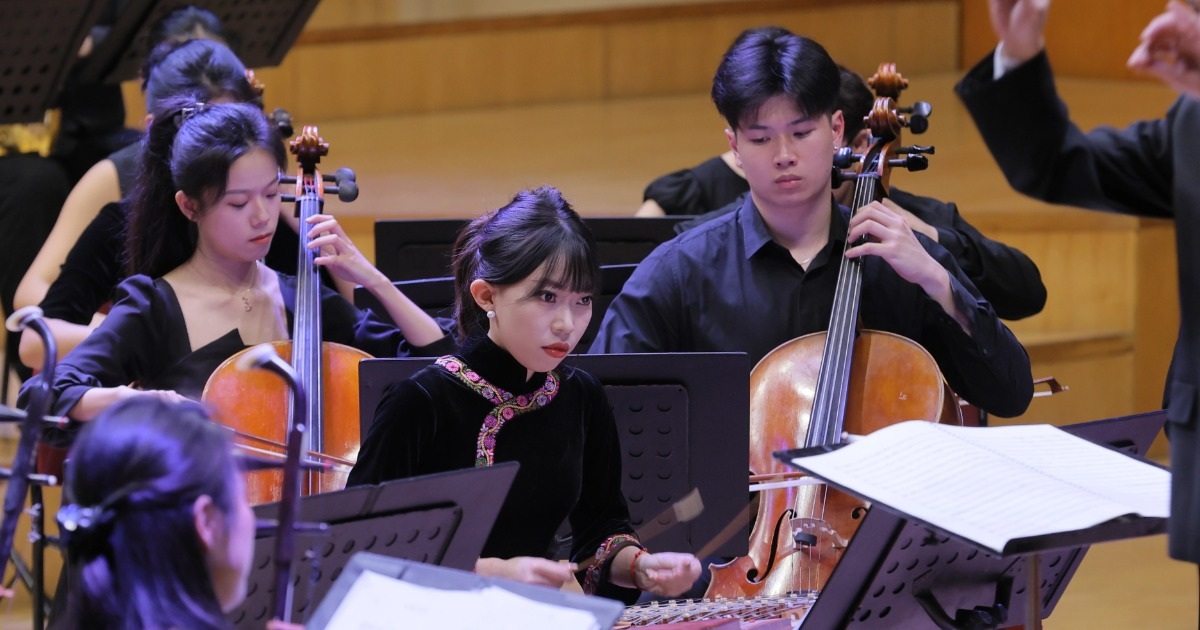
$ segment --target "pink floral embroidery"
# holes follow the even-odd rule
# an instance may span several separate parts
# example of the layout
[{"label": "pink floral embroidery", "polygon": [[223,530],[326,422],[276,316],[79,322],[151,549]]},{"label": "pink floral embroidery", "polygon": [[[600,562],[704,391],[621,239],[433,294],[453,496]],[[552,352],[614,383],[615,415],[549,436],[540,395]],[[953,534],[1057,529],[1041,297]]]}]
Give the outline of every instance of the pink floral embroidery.
[{"label": "pink floral embroidery", "polygon": [[437,359],[436,364],[442,367],[488,401],[494,403],[499,403],[484,419],[477,441],[476,467],[489,466],[494,463],[494,453],[497,435],[506,422],[520,415],[536,410],[549,404],[559,392],[559,378],[556,372],[552,371],[547,374],[546,382],[532,398],[526,395],[516,397],[512,394],[491,384],[459,359],[449,354]]}]

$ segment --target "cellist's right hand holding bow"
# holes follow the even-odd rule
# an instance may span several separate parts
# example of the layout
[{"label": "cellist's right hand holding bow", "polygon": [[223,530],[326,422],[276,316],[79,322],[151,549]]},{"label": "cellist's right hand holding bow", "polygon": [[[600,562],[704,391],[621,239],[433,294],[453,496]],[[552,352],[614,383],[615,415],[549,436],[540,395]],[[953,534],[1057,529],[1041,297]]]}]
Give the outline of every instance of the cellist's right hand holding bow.
[{"label": "cellist's right hand holding bow", "polygon": [[1128,67],[1156,76],[1165,83],[1179,92],[1200,98],[1200,13],[1195,6],[1176,0],[1172,0],[1167,4],[1165,12],[1154,18],[1142,32],[1139,46],[1134,51],[1127,62]]}]

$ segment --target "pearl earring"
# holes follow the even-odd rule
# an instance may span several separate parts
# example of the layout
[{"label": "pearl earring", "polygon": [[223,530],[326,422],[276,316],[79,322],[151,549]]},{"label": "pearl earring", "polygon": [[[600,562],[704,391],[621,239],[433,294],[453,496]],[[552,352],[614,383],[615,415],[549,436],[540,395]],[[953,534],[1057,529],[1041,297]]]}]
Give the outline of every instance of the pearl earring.
[{"label": "pearl earring", "polygon": [[486,312],[486,317],[489,319],[495,319],[496,315],[495,311],[491,310],[487,311]]}]

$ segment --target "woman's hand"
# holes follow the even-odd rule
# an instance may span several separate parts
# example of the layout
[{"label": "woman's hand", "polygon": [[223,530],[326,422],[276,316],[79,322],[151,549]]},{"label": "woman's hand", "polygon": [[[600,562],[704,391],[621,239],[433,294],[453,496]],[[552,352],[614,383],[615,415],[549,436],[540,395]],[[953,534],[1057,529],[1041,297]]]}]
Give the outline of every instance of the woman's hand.
[{"label": "woman's hand", "polygon": [[389,283],[386,277],[373,266],[352,242],[336,219],[329,215],[319,214],[309,218],[309,249],[318,249],[318,256],[314,258],[314,265],[327,268],[334,277],[347,282],[365,286],[380,282]]},{"label": "woman's hand", "polygon": [[509,559],[491,558],[480,558],[475,565],[475,574],[491,577],[499,577],[525,583],[560,588],[567,580],[572,579],[577,568],[574,563],[559,562],[542,558],[520,556]]},{"label": "woman's hand", "polygon": [[700,574],[701,567],[698,559],[690,553],[663,552],[659,553],[644,553],[636,556],[633,572],[635,576],[635,587],[665,597],[676,597],[691,588]]}]

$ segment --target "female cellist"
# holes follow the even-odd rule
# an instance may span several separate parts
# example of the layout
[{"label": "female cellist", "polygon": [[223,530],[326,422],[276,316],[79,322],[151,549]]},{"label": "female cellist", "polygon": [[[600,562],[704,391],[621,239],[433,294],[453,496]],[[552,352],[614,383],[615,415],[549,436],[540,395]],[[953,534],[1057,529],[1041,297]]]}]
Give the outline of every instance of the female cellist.
[{"label": "female cellist", "polygon": [[[57,398],[55,413],[86,421],[118,400],[142,396],[197,398],[208,376],[219,363],[249,345],[287,338],[295,291],[293,278],[266,269],[259,260],[266,252],[280,217],[280,169],[284,163],[281,144],[260,110],[252,105],[175,102],[155,114],[141,160],[140,183],[133,200],[129,251],[132,267],[141,272],[120,284],[119,297],[103,324],[61,362],[52,386]],[[325,338],[356,347],[378,356],[404,355],[424,349],[436,353],[453,346],[442,329],[365,260],[332,217],[315,214],[309,224],[310,247],[320,251],[314,262],[342,278],[362,285],[378,296],[399,328],[382,323],[372,313],[360,311],[330,290],[321,293]]]}]

